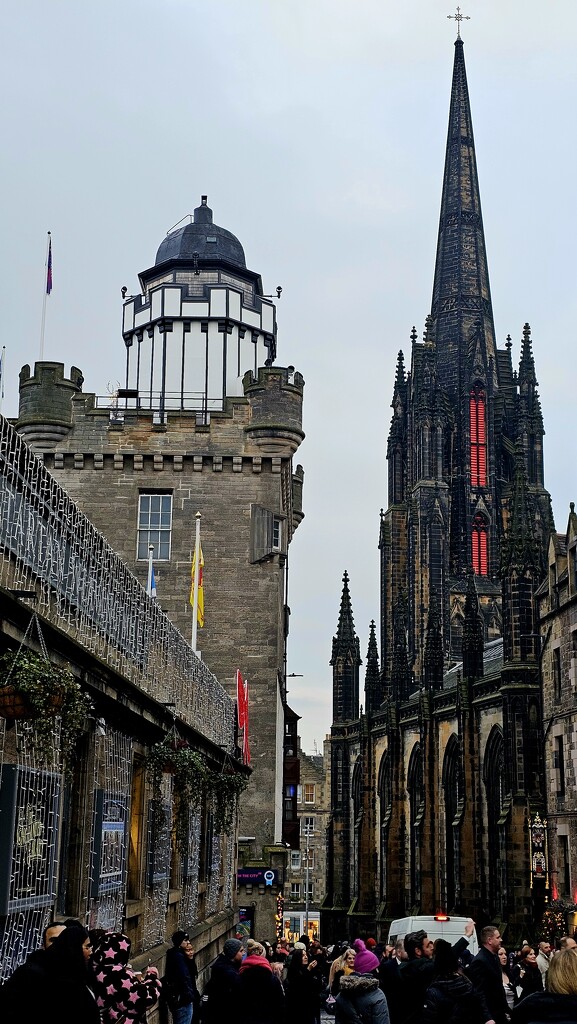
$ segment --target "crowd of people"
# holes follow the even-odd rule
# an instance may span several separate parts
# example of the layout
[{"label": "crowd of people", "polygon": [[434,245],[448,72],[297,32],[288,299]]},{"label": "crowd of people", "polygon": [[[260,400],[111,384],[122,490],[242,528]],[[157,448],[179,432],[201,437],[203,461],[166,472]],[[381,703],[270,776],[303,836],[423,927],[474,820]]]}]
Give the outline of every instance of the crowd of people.
[{"label": "crowd of people", "polygon": [[130,964],[131,940],[120,932],[86,931],[77,920],[49,924],[43,934],[42,948],[32,953],[0,988],[0,1021],[4,1024],[24,1024],[37,1020],[50,1024],[144,1024],[150,1011],[158,1005],[161,1021],[167,1022],[170,1013],[173,1024],[288,1024],[320,1024],[322,1009],[334,1016],[336,1024],[551,1024],[577,1023],[577,941],[564,935],[554,951],[545,939],[536,948],[527,943],[507,953],[497,926],[484,927],[479,934],[480,951],[473,957],[470,947],[475,925],[469,920],[462,936],[452,945],[441,938],[433,942],[424,930],[409,933],[393,946],[359,938],[326,948],[302,935],[298,942],[228,939],[210,967],[208,980],[200,993],[194,948],[185,930],[174,932],[162,980],[154,966],[138,972]]}]

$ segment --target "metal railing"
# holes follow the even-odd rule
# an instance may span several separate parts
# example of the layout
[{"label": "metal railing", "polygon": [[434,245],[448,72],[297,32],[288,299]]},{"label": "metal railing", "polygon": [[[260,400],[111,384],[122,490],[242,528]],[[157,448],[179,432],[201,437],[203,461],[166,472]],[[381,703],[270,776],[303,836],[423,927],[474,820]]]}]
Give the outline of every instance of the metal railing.
[{"label": "metal railing", "polygon": [[177,715],[213,742],[232,752],[234,745],[234,702],[117,554],[47,470],[7,420],[0,415],[0,585],[8,589],[36,590],[38,612],[117,672],[159,702],[175,704]]}]

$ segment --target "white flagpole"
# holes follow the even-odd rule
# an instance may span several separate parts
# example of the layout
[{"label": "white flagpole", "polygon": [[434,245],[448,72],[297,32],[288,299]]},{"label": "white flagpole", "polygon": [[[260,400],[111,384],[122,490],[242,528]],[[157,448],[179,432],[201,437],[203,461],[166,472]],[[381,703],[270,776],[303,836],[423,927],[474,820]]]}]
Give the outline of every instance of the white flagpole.
[{"label": "white flagpole", "polygon": [[147,586],[147,593],[150,597],[152,594],[152,583],[153,561],[153,545],[149,545],[148,569]]},{"label": "white flagpole", "polygon": [[44,356],[44,346],[45,326],[46,312],[47,288],[47,283],[48,263],[50,247],[51,233],[49,230],[47,236],[47,243],[45,264],[44,273],[44,279],[43,300],[41,326],[39,357],[40,361],[42,361]]},{"label": "white flagpole", "polygon": [[201,512],[196,512],[196,529],[194,555],[195,572],[193,586],[193,610],[192,633],[192,640],[191,644],[194,651],[198,654],[197,647],[198,608],[198,597],[200,564],[200,528]]},{"label": "white flagpole", "polygon": [[5,373],[5,368],[6,348],[7,347],[3,346],[2,351],[0,358],[0,413],[1,413],[3,402],[5,395],[4,381]]}]

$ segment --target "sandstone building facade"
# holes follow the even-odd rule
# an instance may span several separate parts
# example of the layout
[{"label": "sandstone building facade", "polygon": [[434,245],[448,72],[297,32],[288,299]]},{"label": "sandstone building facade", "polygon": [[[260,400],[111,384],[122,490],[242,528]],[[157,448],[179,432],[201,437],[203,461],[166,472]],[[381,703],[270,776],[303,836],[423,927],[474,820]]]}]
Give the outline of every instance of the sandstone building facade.
[{"label": "sandstone building facade", "polygon": [[357,931],[384,936],[388,920],[409,913],[462,912],[481,922],[509,922],[509,935],[524,932],[543,907],[546,878],[533,872],[528,824],[544,811],[537,591],[543,576],[552,515],[543,477],[543,428],[529,325],[524,326],[518,370],[513,367],[510,338],[499,348],[495,336],[463,44],[459,35],[456,42],[432,304],[422,341],[413,327],[409,368],[399,352],[392,401],[393,415],[388,441],[388,507],[381,515],[379,540],[381,599],[379,625],[371,624],[366,662],[364,699],[359,695],[360,645],[354,626],[349,579],[345,573],[337,630],[333,643],[333,723],[331,733],[332,814],[329,829],[327,894],[321,920],[324,941]]},{"label": "sandstone building facade", "polygon": [[266,934],[271,932],[286,854],[283,842],[285,700],[285,652],[289,615],[285,597],[288,547],[302,516],[303,469],[292,462],[302,438],[303,377],[296,371],[275,365],[277,338],[275,305],[263,292],[261,277],[247,268],[243,248],[233,234],[215,224],[205,196],[188,224],[167,235],[158,250],[154,265],[141,274],[138,294],[125,296],[123,319],[125,383],[114,397],[103,400],[82,390],[82,373],[74,367],[67,379],[60,363],[39,363],[21,370],[18,429],[42,456],[43,461],[142,582],[146,581],[148,550],[152,544],[158,602],[186,639],[191,638],[192,612],[189,600],[196,513],[201,512],[201,541],[204,559],[205,626],[197,632],[202,658],[232,694],[237,668],[248,681],[253,776],[241,809],[240,862],[256,870],[272,869],[275,878],[257,902],[264,916],[254,924]]},{"label": "sandstone building facade", "polygon": [[547,807],[546,811],[551,895],[572,904],[577,903],[577,822],[575,816],[577,804],[577,714],[575,697],[577,690],[577,515],[572,502],[565,534],[552,533],[548,551],[548,574],[539,591],[542,644],[543,706],[545,747],[544,752]]},{"label": "sandstone building facade", "polygon": [[[43,690],[46,670],[60,669],[70,673],[79,692],[93,704],[83,709],[72,761],[64,762],[60,717],[48,708],[49,747],[38,745],[37,716],[7,699],[5,684],[14,678],[3,659],[0,671],[0,977],[2,981],[40,945],[43,928],[54,918],[78,917],[90,928],[123,929],[132,941],[132,962],[137,970],[153,962],[161,969],[170,934],[183,925],[193,934],[201,971],[212,960],[236,926],[236,815],[231,828],[218,827],[223,772],[247,777],[250,770],[237,759],[236,704],[109,545],[4,418],[0,416],[0,655],[13,665],[38,666]],[[199,787],[189,805],[178,804],[178,782],[170,772],[163,772],[156,789],[146,761],[155,745],[176,734],[203,763],[213,782],[212,788]],[[177,842],[172,827],[178,812],[184,831]]]}]

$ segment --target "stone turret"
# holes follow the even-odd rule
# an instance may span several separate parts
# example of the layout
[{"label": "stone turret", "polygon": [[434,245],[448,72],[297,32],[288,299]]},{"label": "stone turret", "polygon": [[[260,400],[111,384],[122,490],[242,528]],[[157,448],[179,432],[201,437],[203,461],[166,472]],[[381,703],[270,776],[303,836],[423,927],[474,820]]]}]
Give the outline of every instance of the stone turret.
[{"label": "stone turret", "polygon": [[16,425],[19,432],[37,449],[50,449],[68,433],[72,426],[72,397],[81,392],[84,379],[81,370],[74,366],[71,367],[69,379],[64,376],[64,364],[59,362],[37,362],[32,376],[28,364],[24,365],[20,372],[19,401],[19,413]]},{"label": "stone turret", "polygon": [[249,402],[251,411],[249,425],[245,428],[246,438],[263,451],[271,454],[294,453],[305,436],[302,430],[302,409],[304,382],[302,375],[291,368],[273,367],[259,367],[257,377],[249,370],[243,377],[244,393]]}]

